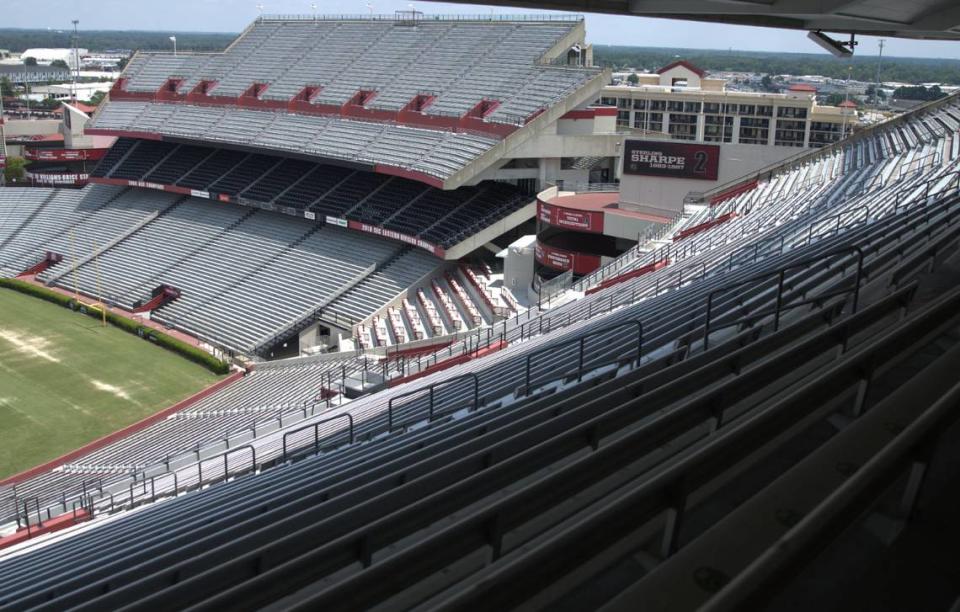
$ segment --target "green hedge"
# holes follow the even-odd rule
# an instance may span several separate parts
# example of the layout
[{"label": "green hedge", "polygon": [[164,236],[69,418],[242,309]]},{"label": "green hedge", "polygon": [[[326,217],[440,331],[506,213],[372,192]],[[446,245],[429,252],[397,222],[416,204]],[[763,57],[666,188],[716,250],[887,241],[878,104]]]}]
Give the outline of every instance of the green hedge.
[{"label": "green hedge", "polygon": [[[140,325],[137,321],[106,311],[106,320],[111,324],[125,331],[137,335],[203,366],[217,374],[227,374],[230,368],[228,363],[198,348],[157,330]],[[0,287],[4,287],[63,306],[72,310],[78,310],[77,301],[73,298],[41,286],[15,279],[0,278]],[[83,311],[86,315],[100,320],[104,314],[95,306],[86,306]]]}]

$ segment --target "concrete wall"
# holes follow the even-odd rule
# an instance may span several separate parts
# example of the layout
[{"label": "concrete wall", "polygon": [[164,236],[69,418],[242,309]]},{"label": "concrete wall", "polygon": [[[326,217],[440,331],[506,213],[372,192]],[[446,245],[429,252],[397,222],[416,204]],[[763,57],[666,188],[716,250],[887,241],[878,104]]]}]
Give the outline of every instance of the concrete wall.
[{"label": "concrete wall", "polygon": [[792,147],[777,147],[731,144],[723,144],[721,148],[721,155],[718,181],[711,181],[645,176],[621,175],[621,201],[641,207],[655,209],[663,214],[678,213],[682,211],[684,198],[689,192],[704,192],[724,184],[769,165],[776,163],[800,153],[804,149]]}]

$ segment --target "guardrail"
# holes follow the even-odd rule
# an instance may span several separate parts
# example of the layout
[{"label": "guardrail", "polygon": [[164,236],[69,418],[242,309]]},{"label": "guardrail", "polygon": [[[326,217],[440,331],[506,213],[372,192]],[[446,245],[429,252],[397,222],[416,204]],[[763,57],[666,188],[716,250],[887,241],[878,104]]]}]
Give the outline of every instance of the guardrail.
[{"label": "guardrail", "polygon": [[[709,337],[711,332],[728,327],[740,325],[771,314],[775,315],[773,330],[778,332],[783,311],[807,305],[821,303],[830,298],[851,293],[853,298],[852,313],[856,313],[858,309],[860,286],[863,273],[864,253],[859,247],[848,247],[840,249],[832,250],[826,253],[794,262],[775,271],[762,274],[711,291],[707,296],[704,330],[704,351],[709,350]],[[786,273],[790,270],[803,267],[841,255],[857,254],[857,267],[853,289],[843,289],[818,295],[816,299],[799,301],[788,306],[784,305],[784,290]],[[713,305],[715,296],[744,286],[770,280],[775,277],[778,282],[775,309],[756,313],[716,328],[711,323]]]},{"label": "guardrail", "polygon": [[[577,381],[581,383],[585,367],[584,360],[586,340],[601,334],[628,326],[637,328],[637,347],[636,358],[638,366],[642,358],[643,340],[643,323],[638,319],[626,321],[601,328],[582,335],[528,354],[525,363],[525,378],[524,393],[529,394],[531,387],[531,377],[532,365],[534,358],[548,353],[554,354],[562,347],[578,344]],[[592,364],[592,368],[601,367],[620,360],[614,360],[604,364]]]},{"label": "guardrail", "polygon": [[344,419],[348,419],[348,431],[349,443],[353,444],[355,440],[354,421],[352,414],[344,413],[339,415],[318,421],[303,427],[284,433],[282,440],[282,462],[286,462],[288,458],[288,438],[296,434],[313,429],[314,433],[313,443],[314,455],[319,454],[320,450],[319,441],[319,431],[320,425]]},{"label": "guardrail", "polygon": [[480,406],[479,397],[479,376],[474,373],[469,373],[453,378],[432,384],[427,387],[413,390],[391,397],[388,402],[388,432],[392,433],[394,430],[394,402],[398,399],[427,392],[429,398],[428,409],[428,422],[433,422],[435,414],[435,391],[437,387],[447,386],[465,379],[471,379],[473,383],[473,398],[472,402],[473,410],[477,410]]}]

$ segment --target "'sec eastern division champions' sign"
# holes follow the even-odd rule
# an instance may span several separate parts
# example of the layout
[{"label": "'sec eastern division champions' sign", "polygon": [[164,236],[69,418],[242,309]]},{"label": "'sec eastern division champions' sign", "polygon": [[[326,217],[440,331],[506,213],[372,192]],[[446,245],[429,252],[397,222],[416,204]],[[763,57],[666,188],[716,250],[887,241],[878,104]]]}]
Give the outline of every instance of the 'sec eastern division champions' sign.
[{"label": "'sec eastern division champions' sign", "polygon": [[720,149],[718,145],[635,140],[626,140],[625,147],[623,173],[630,175],[639,175],[710,180],[718,180]]}]

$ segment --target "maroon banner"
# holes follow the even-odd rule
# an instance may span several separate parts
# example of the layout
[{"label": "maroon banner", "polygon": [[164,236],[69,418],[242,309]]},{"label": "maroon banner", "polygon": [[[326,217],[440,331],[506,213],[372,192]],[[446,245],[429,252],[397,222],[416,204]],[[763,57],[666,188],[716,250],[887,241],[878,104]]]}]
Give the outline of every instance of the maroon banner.
[{"label": "maroon banner", "polygon": [[6,166],[6,156],[2,154],[0,154],[0,170],[4,169]]},{"label": "maroon banner", "polygon": [[569,251],[544,244],[538,241],[535,246],[535,259],[541,264],[559,271],[573,270],[574,274],[588,274],[601,267],[601,260],[599,256]]},{"label": "maroon banner", "polygon": [[720,154],[720,147],[716,145],[657,141],[625,140],[623,173],[630,175],[652,176],[709,180],[714,181],[718,179]]},{"label": "maroon banner", "polygon": [[581,211],[557,206],[538,200],[538,217],[542,223],[554,226],[566,228],[582,232],[602,234],[604,229],[604,217],[602,212],[590,211]]},{"label": "maroon banner", "polygon": [[105,156],[109,149],[26,149],[24,153],[24,157],[31,160],[40,161],[67,161],[98,160]]},{"label": "maroon banner", "polygon": [[343,227],[343,222],[346,221],[346,227],[354,230],[400,241],[428,251],[432,253],[439,258],[445,258],[445,251],[442,247],[434,245],[419,238],[410,236],[391,230],[355,221],[349,221],[332,217],[326,217],[327,223],[337,225]]}]

